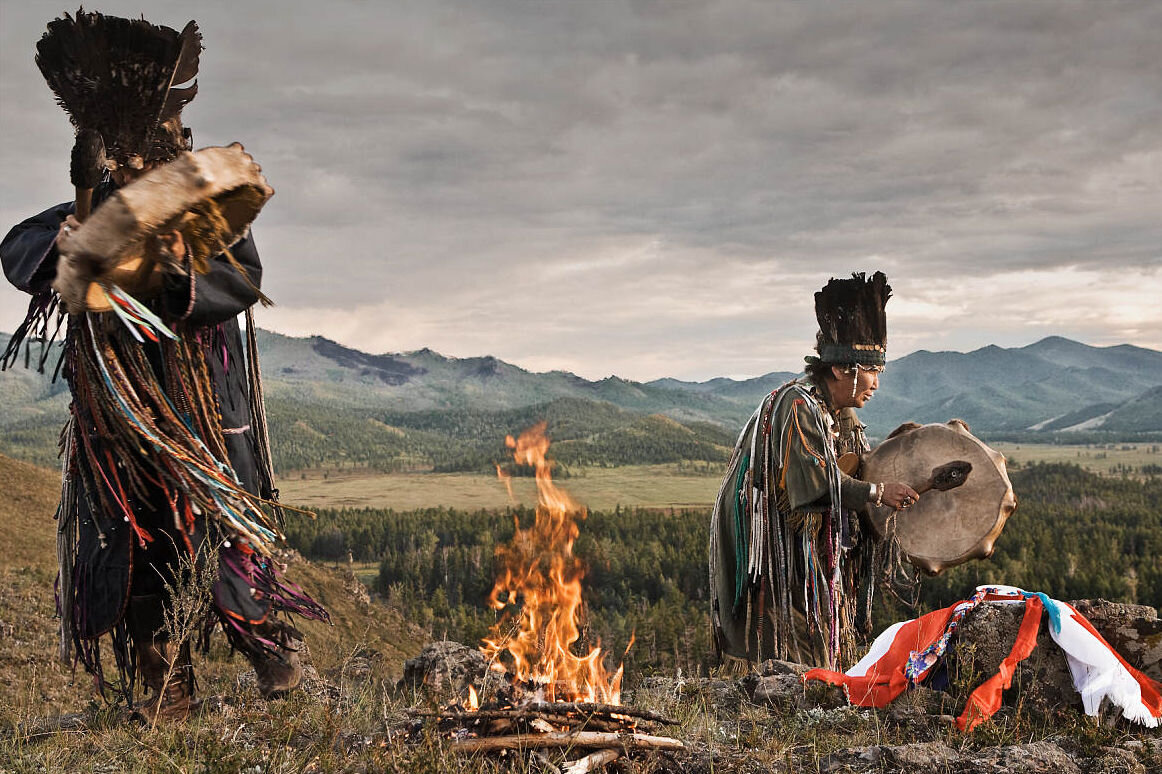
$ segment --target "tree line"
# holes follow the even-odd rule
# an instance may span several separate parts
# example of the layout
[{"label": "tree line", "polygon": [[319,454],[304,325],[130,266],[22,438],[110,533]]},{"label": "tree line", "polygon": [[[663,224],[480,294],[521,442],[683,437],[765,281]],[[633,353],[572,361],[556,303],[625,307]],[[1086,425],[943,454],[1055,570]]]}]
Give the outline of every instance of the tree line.
[{"label": "tree line", "polygon": [[[1159,606],[1162,602],[1162,481],[1101,478],[1072,465],[1032,465],[1012,474],[1020,506],[1010,519],[990,560],[968,563],[922,582],[919,610],[910,611],[884,600],[876,614],[877,627],[967,598],[979,583],[1007,583],[1062,599],[1100,598]],[[574,550],[588,568],[583,583],[586,607],[585,640],[590,645],[602,641],[607,652],[620,653],[633,635],[637,640],[625,663],[637,673],[707,670],[716,660],[709,637],[707,579],[708,509],[664,510],[618,508],[591,514],[582,522]],[[316,560],[378,562],[377,593],[431,633],[469,643],[479,641],[497,617],[485,604],[495,576],[495,547],[512,539],[516,523],[528,524],[534,515],[527,509],[465,511],[435,508],[402,512],[374,509],[321,510],[318,520],[292,519],[287,528],[291,544]]]}]

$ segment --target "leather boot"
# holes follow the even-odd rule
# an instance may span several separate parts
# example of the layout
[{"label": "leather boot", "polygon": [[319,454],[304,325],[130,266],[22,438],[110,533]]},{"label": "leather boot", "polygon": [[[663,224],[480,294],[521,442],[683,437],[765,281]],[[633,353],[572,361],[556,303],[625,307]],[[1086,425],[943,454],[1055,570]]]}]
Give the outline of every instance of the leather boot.
[{"label": "leather boot", "polygon": [[150,695],[132,708],[134,716],[147,723],[184,719],[199,703],[195,698],[195,685],[188,642],[179,648],[171,645],[165,637],[157,635],[163,624],[162,613],[165,600],[159,595],[136,595],[131,597],[127,612],[127,622],[137,663],[137,675]]},{"label": "leather boot", "polygon": [[303,647],[302,636],[300,632],[290,625],[280,621],[269,620],[253,629],[256,635],[276,643],[278,650],[274,653],[263,650],[245,653],[256,671],[258,689],[263,698],[269,700],[282,697],[300,685],[302,678],[302,667],[299,652]]},{"label": "leather boot", "polygon": [[137,658],[139,677],[152,695],[134,707],[134,715],[145,722],[151,724],[161,721],[177,721],[185,719],[200,703],[195,697],[195,684],[188,643],[176,649],[166,641],[159,638],[154,638],[147,642],[134,642]]}]

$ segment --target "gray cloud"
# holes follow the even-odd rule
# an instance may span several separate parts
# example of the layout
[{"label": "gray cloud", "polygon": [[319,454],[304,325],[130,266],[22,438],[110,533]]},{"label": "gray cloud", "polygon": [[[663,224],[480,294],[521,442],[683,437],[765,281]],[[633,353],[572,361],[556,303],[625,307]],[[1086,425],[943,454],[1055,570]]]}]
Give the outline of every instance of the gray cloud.
[{"label": "gray cloud", "polygon": [[[796,367],[813,334],[810,294],[831,274],[882,267],[896,285],[895,346],[936,348],[1021,343],[1055,332],[1092,342],[1162,346],[1157,304],[1134,290],[1158,281],[1162,257],[1162,114],[1157,57],[1162,6],[1146,3],[889,2],[829,4],[748,2],[454,3],[434,2],[206,3],[196,9],[206,40],[199,97],[186,113],[200,143],[245,142],[279,192],[255,226],[277,307],[268,324],[291,333],[319,332],[372,351],[435,348],[460,356],[491,353],[527,366],[633,377],[743,375]],[[68,127],[31,62],[32,46],[55,8],[3,5],[0,104],[23,106],[0,111],[5,177],[0,183],[0,216],[11,222],[67,196]],[[180,27],[194,8],[169,2],[154,4],[149,19]],[[1049,287],[1084,311],[1059,320],[1039,297]],[[117,1],[102,9],[131,16],[140,10]],[[1059,285],[1062,277],[1085,281],[1078,292]],[[15,315],[0,312],[0,328],[11,329]],[[20,298],[6,289],[0,300],[12,307]]]}]

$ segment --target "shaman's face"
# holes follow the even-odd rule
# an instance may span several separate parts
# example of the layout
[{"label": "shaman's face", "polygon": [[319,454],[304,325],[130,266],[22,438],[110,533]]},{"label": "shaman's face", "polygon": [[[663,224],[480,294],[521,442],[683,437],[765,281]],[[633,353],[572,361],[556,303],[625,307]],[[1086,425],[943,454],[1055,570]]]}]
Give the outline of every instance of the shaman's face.
[{"label": "shaman's face", "polygon": [[850,371],[833,365],[832,372],[834,379],[828,380],[832,401],[832,406],[837,409],[853,407],[862,408],[878,388],[878,378],[883,369],[883,366],[856,366]]}]

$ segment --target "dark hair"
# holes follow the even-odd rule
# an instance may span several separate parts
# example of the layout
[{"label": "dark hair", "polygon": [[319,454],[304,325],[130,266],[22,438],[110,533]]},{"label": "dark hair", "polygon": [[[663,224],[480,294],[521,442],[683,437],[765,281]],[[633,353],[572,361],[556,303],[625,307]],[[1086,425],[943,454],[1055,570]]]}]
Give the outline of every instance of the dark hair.
[{"label": "dark hair", "polygon": [[[849,370],[856,366],[853,364],[825,363],[816,358],[807,362],[804,371],[807,377],[811,380],[821,385],[823,384],[825,379],[833,377],[830,370],[832,366],[837,366],[845,370]],[[821,331],[817,333],[816,353],[819,354],[821,349],[822,344],[826,343],[826,339]]]}]

